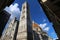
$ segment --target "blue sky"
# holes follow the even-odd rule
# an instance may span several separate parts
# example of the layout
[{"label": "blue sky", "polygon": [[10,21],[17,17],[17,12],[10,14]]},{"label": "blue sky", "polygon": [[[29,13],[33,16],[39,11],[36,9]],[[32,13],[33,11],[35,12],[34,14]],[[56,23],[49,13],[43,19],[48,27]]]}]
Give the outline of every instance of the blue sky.
[{"label": "blue sky", "polygon": [[[42,9],[42,8],[38,2],[37,0],[27,0],[27,1],[29,4],[30,11],[32,22],[34,19],[35,22],[39,24],[42,29],[47,32],[49,36],[53,38],[54,40],[58,37],[57,36],[54,30],[52,24],[53,26],[53,24],[49,22],[43,10]],[[17,18],[19,21],[20,13],[22,5],[26,0],[15,0],[13,4],[12,4],[8,7],[5,8],[5,10],[9,12],[11,15],[10,19],[13,19],[14,17],[18,17]]]}]

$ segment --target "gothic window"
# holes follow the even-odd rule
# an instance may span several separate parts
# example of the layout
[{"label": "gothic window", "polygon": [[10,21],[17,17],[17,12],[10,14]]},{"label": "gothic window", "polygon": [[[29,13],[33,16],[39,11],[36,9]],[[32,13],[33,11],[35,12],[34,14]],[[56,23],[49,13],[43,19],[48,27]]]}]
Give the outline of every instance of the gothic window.
[{"label": "gothic window", "polygon": [[13,31],[15,30],[13,29],[12,29]]},{"label": "gothic window", "polygon": [[23,9],[25,9],[25,6],[23,6]]},{"label": "gothic window", "polygon": [[35,29],[38,31],[38,28]]},{"label": "gothic window", "polygon": [[26,16],[22,16],[22,19],[26,18],[24,17]]}]

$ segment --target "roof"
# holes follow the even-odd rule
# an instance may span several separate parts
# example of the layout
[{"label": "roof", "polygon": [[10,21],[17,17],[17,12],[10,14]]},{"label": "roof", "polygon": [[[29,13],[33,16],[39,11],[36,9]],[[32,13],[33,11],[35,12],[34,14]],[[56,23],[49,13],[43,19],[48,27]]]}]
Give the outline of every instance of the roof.
[{"label": "roof", "polygon": [[34,22],[32,22],[32,27],[35,28],[40,28],[41,30],[43,29],[39,26],[40,25]]}]

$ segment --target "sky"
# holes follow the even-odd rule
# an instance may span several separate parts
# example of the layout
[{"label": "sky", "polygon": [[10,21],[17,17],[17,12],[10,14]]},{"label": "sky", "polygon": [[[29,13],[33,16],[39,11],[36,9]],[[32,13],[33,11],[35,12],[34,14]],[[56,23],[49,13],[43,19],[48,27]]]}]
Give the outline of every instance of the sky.
[{"label": "sky", "polygon": [[[57,36],[54,30],[52,25],[54,25],[50,22],[49,21],[43,10],[41,6],[38,2],[38,0],[15,0],[10,6],[5,8],[4,10],[5,10],[11,14],[11,16],[9,20],[9,21],[13,19],[14,17],[18,17],[17,18],[18,21],[20,17],[20,13],[22,5],[25,1],[27,1],[29,5],[30,11],[31,20],[34,21],[39,24],[39,26],[44,30],[42,31],[46,31],[50,37],[51,37],[55,40],[57,37]],[[6,25],[8,25],[7,23]]]}]

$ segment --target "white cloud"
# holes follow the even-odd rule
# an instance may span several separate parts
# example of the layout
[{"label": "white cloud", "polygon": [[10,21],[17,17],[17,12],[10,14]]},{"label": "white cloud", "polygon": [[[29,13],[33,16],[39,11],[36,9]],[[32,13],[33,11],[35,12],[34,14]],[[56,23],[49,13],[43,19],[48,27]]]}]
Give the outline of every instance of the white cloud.
[{"label": "white cloud", "polygon": [[11,12],[15,12],[15,11],[20,13],[20,10],[18,6],[19,6],[18,3],[13,4],[15,5],[12,4],[8,7],[5,8],[5,10],[11,13]]},{"label": "white cloud", "polygon": [[42,29],[46,27],[47,23],[43,23],[45,24],[40,24],[40,26]]},{"label": "white cloud", "polygon": [[42,23],[44,24],[40,24],[40,27],[45,31],[49,31],[49,29],[51,28],[47,27],[47,23]]},{"label": "white cloud", "polygon": [[47,27],[43,29],[46,31],[50,31],[48,30],[51,28]]},{"label": "white cloud", "polygon": [[19,8],[17,7],[19,6],[18,3],[13,4],[15,5],[10,5],[9,9],[11,9],[9,10],[13,12],[14,11],[19,11],[20,12]]},{"label": "white cloud", "polygon": [[12,13],[9,8],[10,7],[7,7],[3,10],[5,10],[11,14],[12,14]]},{"label": "white cloud", "polygon": [[53,38],[53,40],[55,40],[59,38],[57,37],[58,38]]},{"label": "white cloud", "polygon": [[20,8],[18,6],[20,5],[17,3],[13,4],[15,5],[12,4],[8,7],[5,8],[4,10],[5,10],[11,14],[11,17],[9,18],[13,19],[14,17],[18,17],[17,18],[19,21],[20,13]]}]

